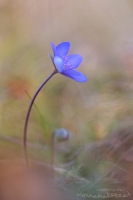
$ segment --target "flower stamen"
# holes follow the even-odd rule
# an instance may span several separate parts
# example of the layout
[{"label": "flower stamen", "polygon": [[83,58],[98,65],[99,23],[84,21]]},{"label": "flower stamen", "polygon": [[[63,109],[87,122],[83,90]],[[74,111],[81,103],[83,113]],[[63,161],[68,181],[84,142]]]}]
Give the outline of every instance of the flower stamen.
[{"label": "flower stamen", "polygon": [[73,67],[72,62],[68,62],[68,56],[62,56],[64,64],[63,66],[63,70],[65,70],[72,69],[74,66]]}]

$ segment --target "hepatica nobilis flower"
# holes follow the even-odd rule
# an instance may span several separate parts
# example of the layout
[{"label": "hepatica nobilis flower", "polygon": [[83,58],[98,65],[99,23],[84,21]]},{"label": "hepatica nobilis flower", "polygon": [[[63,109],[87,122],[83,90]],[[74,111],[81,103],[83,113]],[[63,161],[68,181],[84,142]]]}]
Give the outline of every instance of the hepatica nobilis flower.
[{"label": "hepatica nobilis flower", "polygon": [[50,56],[53,63],[57,71],[61,74],[74,80],[78,82],[83,82],[87,81],[87,78],[81,73],[75,70],[74,69],[78,67],[82,61],[82,57],[80,55],[76,54],[67,55],[70,47],[70,43],[68,42],[63,42],[56,46],[52,43],[50,43],[53,51],[53,57],[51,54]]},{"label": "hepatica nobilis flower", "polygon": [[[67,55],[70,47],[70,43],[68,42],[63,42],[56,46],[52,43],[51,42],[51,46],[53,51],[53,56],[50,55],[52,61],[55,67],[54,71],[44,80],[35,92],[33,96],[30,101],[27,111],[25,119],[23,137],[24,150],[27,167],[29,167],[28,153],[27,150],[27,130],[28,126],[29,118],[31,111],[32,107],[37,96],[43,87],[55,74],[59,73],[74,80],[78,82],[83,82],[87,81],[87,78],[81,73],[75,70],[80,64],[82,62],[82,58],[80,55],[76,54]],[[57,135],[60,140],[62,139],[62,133],[64,134],[63,137],[64,137],[63,140],[66,139],[67,139],[68,133],[66,132],[59,132]]]}]

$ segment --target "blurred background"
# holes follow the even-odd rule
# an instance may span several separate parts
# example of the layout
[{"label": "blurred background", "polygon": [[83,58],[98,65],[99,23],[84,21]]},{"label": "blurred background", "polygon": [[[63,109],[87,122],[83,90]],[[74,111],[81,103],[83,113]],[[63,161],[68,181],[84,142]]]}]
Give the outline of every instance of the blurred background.
[{"label": "blurred background", "polygon": [[[50,147],[50,134],[56,128],[65,128],[71,132],[71,137],[69,142],[56,144],[57,152],[55,163],[59,165],[73,160],[72,155],[76,153],[77,161],[76,169],[84,163],[90,162],[89,152],[92,152],[98,148],[98,154],[101,150],[100,156],[104,151],[108,152],[107,147],[116,148],[112,155],[103,159],[102,166],[99,164],[98,170],[93,172],[95,178],[99,177],[105,170],[111,168],[109,163],[114,163],[125,150],[133,145],[133,130],[132,126],[133,120],[133,19],[133,0],[69,0],[65,1],[59,0],[23,0],[0,0],[0,93],[0,158],[23,157],[22,141],[24,120],[30,99],[40,84],[54,69],[48,54],[51,53],[50,41],[57,45],[65,40],[71,43],[70,53],[76,53],[82,55],[83,61],[78,70],[85,74],[88,79],[86,83],[77,83],[58,74],[53,77],[41,91],[36,100],[30,118],[28,130],[28,149],[30,158],[37,159],[43,161],[49,162],[50,158],[49,145]],[[133,155],[130,151],[130,154],[126,155],[127,160],[122,162],[122,169],[126,170],[129,169],[133,160]],[[84,178],[91,175],[85,167],[83,170],[77,170],[77,174],[83,176],[81,172],[84,172]],[[89,170],[95,169],[93,161],[97,159],[97,152],[92,159]],[[105,163],[108,157],[108,167]],[[125,162],[128,162],[129,166],[125,166]],[[128,134],[130,137],[126,140]]]}]

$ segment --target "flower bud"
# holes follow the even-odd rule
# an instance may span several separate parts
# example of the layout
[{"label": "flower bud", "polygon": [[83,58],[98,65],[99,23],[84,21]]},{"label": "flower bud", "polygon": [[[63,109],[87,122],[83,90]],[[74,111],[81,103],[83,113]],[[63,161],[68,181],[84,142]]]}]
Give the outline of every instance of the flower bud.
[{"label": "flower bud", "polygon": [[56,137],[58,141],[65,141],[69,139],[70,135],[69,131],[63,128],[59,128],[61,129],[55,129],[54,132]]}]

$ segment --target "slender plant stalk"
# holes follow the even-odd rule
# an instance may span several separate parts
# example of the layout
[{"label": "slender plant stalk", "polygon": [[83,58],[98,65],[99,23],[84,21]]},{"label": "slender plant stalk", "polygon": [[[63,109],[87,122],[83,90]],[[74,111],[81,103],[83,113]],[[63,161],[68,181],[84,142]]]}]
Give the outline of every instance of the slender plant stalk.
[{"label": "slender plant stalk", "polygon": [[53,75],[57,73],[57,72],[56,68],[44,81],[39,87],[34,94],[30,102],[27,112],[25,120],[24,129],[23,135],[23,139],[24,151],[25,159],[27,167],[28,169],[29,167],[28,153],[27,150],[27,131],[29,119],[30,113],[34,102],[38,94],[43,87],[48,81],[49,80],[51,79]]},{"label": "slender plant stalk", "polygon": [[51,139],[50,143],[51,151],[51,175],[53,179],[54,177],[54,142],[55,134],[53,131],[51,134],[51,138],[49,139]]}]

